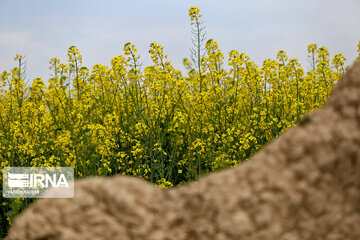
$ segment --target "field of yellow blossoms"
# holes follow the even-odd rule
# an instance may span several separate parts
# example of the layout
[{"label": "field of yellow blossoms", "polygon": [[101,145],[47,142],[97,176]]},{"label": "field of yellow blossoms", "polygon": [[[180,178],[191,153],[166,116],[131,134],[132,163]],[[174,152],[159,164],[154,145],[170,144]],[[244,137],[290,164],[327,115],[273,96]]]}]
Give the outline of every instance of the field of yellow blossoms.
[{"label": "field of yellow blossoms", "polygon": [[[135,46],[130,43],[125,44],[122,55],[113,57],[110,67],[98,64],[89,69],[82,65],[82,56],[75,46],[69,47],[67,62],[61,62],[57,57],[50,60],[51,77],[44,83],[43,79],[37,78],[28,86],[24,81],[24,58],[20,54],[15,57],[17,67],[0,75],[0,160],[1,168],[8,166],[70,166],[74,168],[76,179],[94,175],[114,175],[119,174],[139,177],[166,188],[196,180],[200,175],[234,166],[246,160],[264,145],[295,124],[307,113],[322,106],[328,97],[332,89],[348,66],[342,52],[330,57],[327,48],[311,44],[307,50],[310,66],[307,71],[300,65],[297,59],[288,57],[285,51],[279,51],[275,59],[266,59],[260,67],[245,54],[234,50],[224,56],[215,41],[201,39],[202,30],[201,15],[195,6],[189,11],[195,42],[191,60],[184,58],[184,65],[188,71],[184,74],[172,66],[162,46],[154,42],[150,46],[152,65],[142,68]],[[33,199],[1,199],[1,232],[4,233],[19,212],[31,203]],[[360,41],[357,49],[360,55]]]}]

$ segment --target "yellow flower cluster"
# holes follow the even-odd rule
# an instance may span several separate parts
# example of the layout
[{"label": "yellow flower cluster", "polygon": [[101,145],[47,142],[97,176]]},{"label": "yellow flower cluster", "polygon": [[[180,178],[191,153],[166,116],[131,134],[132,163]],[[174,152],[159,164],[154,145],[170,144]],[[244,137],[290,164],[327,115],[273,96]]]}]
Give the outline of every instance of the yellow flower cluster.
[{"label": "yellow flower cluster", "polygon": [[[128,42],[124,47],[124,54],[112,58],[110,67],[97,64],[91,70],[81,66],[82,58],[76,47],[69,47],[67,63],[61,63],[59,59],[51,59],[50,68],[53,73],[46,86],[40,77],[35,79],[30,87],[25,86],[22,76],[21,64],[10,72],[1,73],[2,91],[0,98],[0,153],[2,166],[73,166],[76,170],[76,176],[125,174],[142,177],[156,183],[162,179],[169,181],[174,185],[196,179],[199,175],[226,167],[234,166],[247,159],[264,145],[293,125],[305,114],[320,107],[327,99],[333,87],[346,69],[344,56],[340,53],[330,59],[327,47],[318,48],[315,44],[309,45],[308,52],[311,65],[309,72],[303,69],[297,59],[288,57],[285,51],[279,51],[276,59],[266,59],[260,68],[248,56],[235,50],[229,52],[228,67],[224,65],[224,56],[213,39],[206,43],[206,54],[201,60],[201,73],[192,68],[186,77],[171,65],[161,45],[154,42],[149,46],[153,65],[141,69],[135,46]],[[23,57],[19,55],[15,59],[20,62]]]},{"label": "yellow flower cluster", "polygon": [[198,7],[194,6],[192,7],[190,7],[189,12],[189,16],[191,21],[191,25],[196,24],[194,25],[199,25],[200,23],[199,21],[202,16],[200,13],[200,9],[199,11]]},{"label": "yellow flower cluster", "polygon": [[[130,43],[124,44],[124,54],[112,58],[110,67],[97,64],[90,69],[82,66],[82,57],[78,49],[73,46],[68,49],[68,62],[62,63],[57,57],[50,60],[51,77],[46,86],[40,77],[35,79],[30,86],[25,85],[23,56],[17,55],[15,59],[19,64],[10,72],[4,71],[0,76],[1,83],[0,106],[0,158],[1,168],[8,166],[74,166],[76,178],[94,175],[109,175],[120,174],[140,177],[165,188],[196,180],[199,175],[236,165],[246,160],[264,145],[295,124],[307,113],[321,107],[328,97],[333,87],[347,68],[345,57],[340,52],[331,59],[326,47],[318,48],[315,43],[308,46],[308,57],[311,63],[310,69],[304,70],[296,58],[289,58],[285,51],[279,51],[275,59],[266,59],[260,67],[246,55],[235,50],[229,52],[226,67],[224,56],[215,40],[208,40],[205,45],[206,53],[199,60],[200,66],[194,68],[187,58],[184,62],[189,71],[186,75],[172,66],[162,46],[155,42],[151,44],[149,51],[153,64],[142,69],[136,47]],[[191,7],[189,13],[192,23],[199,24],[199,8]],[[6,201],[10,209],[20,209],[28,203]]]}]

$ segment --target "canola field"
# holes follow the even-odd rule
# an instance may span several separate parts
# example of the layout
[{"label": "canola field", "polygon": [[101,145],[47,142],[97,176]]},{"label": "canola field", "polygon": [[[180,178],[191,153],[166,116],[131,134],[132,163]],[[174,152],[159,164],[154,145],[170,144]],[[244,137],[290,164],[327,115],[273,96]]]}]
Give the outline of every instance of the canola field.
[{"label": "canola field", "polygon": [[[331,57],[326,46],[309,45],[307,51],[309,67],[302,67],[296,58],[290,58],[285,51],[279,51],[275,59],[265,59],[260,67],[246,55],[235,50],[225,54],[220,50],[216,41],[206,39],[199,9],[193,6],[189,11],[194,45],[189,58],[183,59],[187,72],[178,71],[170,62],[163,47],[155,42],[150,45],[149,52],[153,65],[143,67],[135,46],[130,43],[125,44],[122,55],[113,57],[109,66],[98,64],[89,68],[82,65],[82,56],[75,46],[69,47],[67,62],[61,62],[57,57],[50,60],[51,77],[45,80],[38,78],[26,85],[24,78],[25,72],[24,58],[21,54],[15,57],[17,67],[0,75],[0,160],[1,168],[8,166],[70,166],[74,168],[76,178],[105,175],[125,175],[138,177],[166,188],[194,181],[201,175],[226,168],[233,167],[245,161],[263,146],[297,123],[306,114],[321,107],[348,66],[342,52]],[[4,234],[19,213],[31,203],[33,199],[2,199],[0,234]],[[359,56],[351,61],[360,60],[360,41],[358,47]]]}]

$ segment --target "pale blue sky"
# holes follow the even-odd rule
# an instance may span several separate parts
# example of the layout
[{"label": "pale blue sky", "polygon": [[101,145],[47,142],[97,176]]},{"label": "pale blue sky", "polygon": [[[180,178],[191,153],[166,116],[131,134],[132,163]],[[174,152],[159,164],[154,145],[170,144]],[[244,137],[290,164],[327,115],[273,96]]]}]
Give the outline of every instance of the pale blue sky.
[{"label": "pale blue sky", "polygon": [[357,43],[360,39],[360,0],[236,0],[199,0],[195,1],[185,0],[134,0],[130,1],[108,0],[97,1],[93,0],[0,0],[0,71],[8,70],[17,64],[12,60],[16,54],[20,53],[26,56],[28,71],[28,80],[40,76],[46,80],[49,76],[48,63],[51,58],[57,57],[66,62],[68,46],[74,45],[78,47],[83,56],[85,66],[90,68],[97,63],[109,65],[111,58],[121,53],[124,43],[131,41],[139,50],[144,67],[150,63],[148,51],[151,42],[156,41],[165,47],[165,51],[176,67],[182,69],[182,59],[189,56],[189,50],[191,46],[188,10],[190,6],[198,6],[207,27],[208,37],[216,40],[226,57],[229,50],[236,49],[247,54],[260,65],[265,58],[275,58],[278,50],[287,50],[289,57],[297,57],[306,68],[306,49],[308,44],[316,42],[319,46],[326,45],[332,55],[342,51],[351,62],[356,56]]}]

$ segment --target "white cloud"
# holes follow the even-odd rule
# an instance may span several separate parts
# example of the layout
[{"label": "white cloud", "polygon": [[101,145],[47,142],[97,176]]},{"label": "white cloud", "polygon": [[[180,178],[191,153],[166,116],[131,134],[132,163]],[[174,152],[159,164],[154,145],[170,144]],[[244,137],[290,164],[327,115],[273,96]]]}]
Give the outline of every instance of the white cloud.
[{"label": "white cloud", "polygon": [[[49,73],[48,66],[49,59],[55,56],[66,62],[66,49],[72,45],[76,45],[84,56],[84,65],[90,67],[96,63],[109,64],[111,58],[121,53],[124,43],[129,41],[135,44],[144,66],[152,63],[148,52],[150,43],[155,41],[164,46],[164,50],[177,68],[182,69],[182,58],[189,56],[190,39],[191,35],[187,9],[193,5],[199,6],[209,37],[217,41],[226,58],[229,50],[236,49],[246,53],[260,65],[265,58],[275,58],[278,50],[282,49],[287,51],[290,57],[297,57],[306,67],[306,46],[311,43],[316,43],[320,46],[326,45],[332,54],[342,52],[350,60],[356,56],[356,44],[360,39],[359,25],[360,19],[358,12],[360,0],[302,0],[257,0],[249,1],[225,0],[220,2],[216,0],[198,0],[194,2],[157,0],[140,0],[120,2],[115,0],[110,0],[104,5],[99,5],[96,0],[80,1],[63,0],[54,7],[53,3],[35,4],[22,0],[22,4],[28,5],[19,13],[20,18],[11,19],[11,13],[18,9],[15,1],[9,2],[8,6],[0,8],[0,68],[9,69],[13,64],[12,59],[18,52],[25,55],[29,65],[28,69],[30,78],[40,75],[47,78]],[[11,9],[6,11],[1,9]]]},{"label": "white cloud", "polygon": [[28,45],[30,43],[31,35],[29,32],[6,32],[0,34],[0,46],[4,47],[13,46],[17,47],[22,46]]}]

